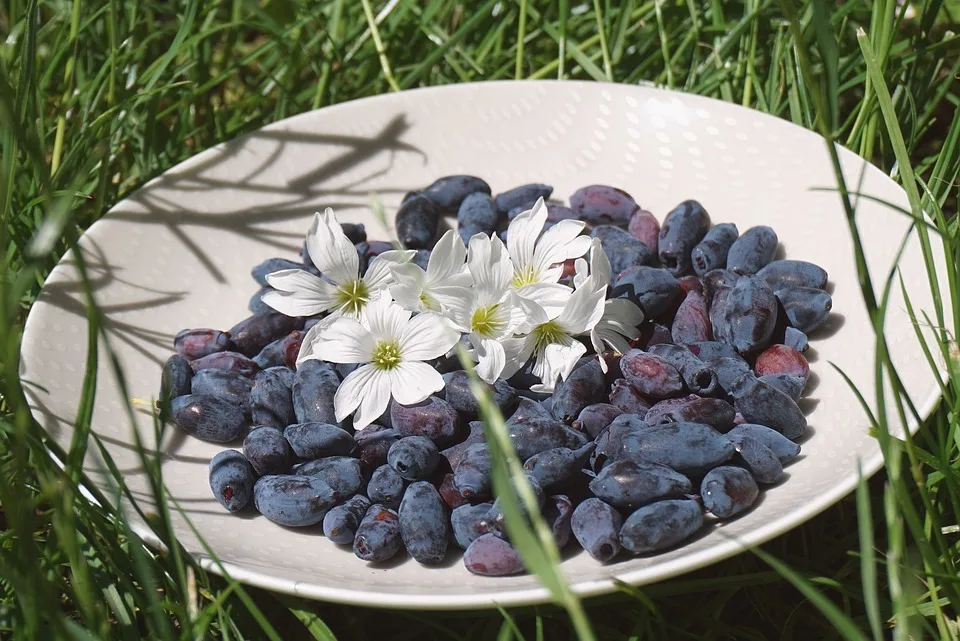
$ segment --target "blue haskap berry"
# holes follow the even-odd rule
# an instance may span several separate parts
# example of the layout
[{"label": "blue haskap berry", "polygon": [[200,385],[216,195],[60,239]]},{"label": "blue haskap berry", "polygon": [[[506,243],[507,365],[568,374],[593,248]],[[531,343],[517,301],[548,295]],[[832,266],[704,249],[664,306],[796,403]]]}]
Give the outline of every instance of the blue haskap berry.
[{"label": "blue haskap berry", "polygon": [[613,280],[622,272],[631,267],[649,264],[654,258],[654,252],[641,241],[623,229],[610,225],[601,225],[594,228],[591,232],[591,236],[600,240],[603,249],[610,261]]},{"label": "blue haskap berry", "polygon": [[261,476],[254,486],[254,503],[258,511],[270,520],[281,525],[289,527],[303,527],[321,522],[328,510],[338,503],[341,497],[321,479],[307,476],[285,475]]},{"label": "blue haskap berry", "polygon": [[500,211],[505,214],[516,207],[524,207],[527,209],[531,208],[539,198],[548,199],[553,191],[553,187],[548,185],[540,184],[526,184],[514,188],[499,194],[495,197],[495,201]]},{"label": "blue haskap berry", "polygon": [[303,325],[303,318],[291,317],[276,311],[270,311],[259,314],[255,314],[242,321],[229,330],[230,337],[236,351],[250,357],[256,356],[266,345],[275,340],[285,337],[292,331],[301,329]]},{"label": "blue haskap berry", "polygon": [[773,260],[779,241],[777,235],[773,229],[767,226],[756,226],[748,229],[733,243],[727,256],[727,263],[726,267],[729,271],[739,274],[755,274]]},{"label": "blue haskap berry", "polygon": [[675,546],[692,535],[703,526],[703,512],[697,501],[689,499],[674,499],[657,502],[641,507],[627,517],[620,531],[620,540],[623,548],[634,554],[642,554],[659,551]]},{"label": "blue haskap berry", "polygon": [[402,540],[407,550],[416,561],[423,564],[434,565],[442,562],[446,554],[450,531],[450,525],[442,498],[432,484],[426,481],[417,481],[407,487],[400,505],[399,514]]},{"label": "blue haskap berry", "polygon": [[229,333],[213,329],[199,328],[197,329],[189,329],[180,331],[174,338],[174,345],[176,352],[188,360],[195,360],[214,353],[236,350]]},{"label": "blue haskap berry", "polygon": [[806,384],[803,378],[783,373],[774,374],[759,376],[758,380],[771,386],[783,392],[796,402],[801,398]]},{"label": "blue haskap berry", "polygon": [[550,420],[554,419],[552,412],[536,401],[526,397],[519,397],[516,410],[510,415],[509,420],[513,423],[518,424],[529,423],[538,420]]},{"label": "blue haskap berry", "polygon": [[673,275],[681,275],[692,272],[691,253],[694,248],[704,237],[710,228],[710,217],[700,203],[694,200],[688,200],[681,203],[666,216],[661,227],[658,242],[658,251],[661,264]]},{"label": "blue haskap berry", "polygon": [[590,225],[614,225],[625,227],[630,223],[633,212],[639,208],[633,197],[627,192],[617,188],[605,185],[590,185],[579,189],[570,196],[570,207],[581,219]]},{"label": "blue haskap berry", "polygon": [[599,498],[617,507],[634,508],[665,498],[681,496],[690,493],[692,486],[690,480],[667,466],[624,459],[612,463],[604,468],[589,484],[590,490]]},{"label": "blue haskap berry", "polygon": [[622,516],[616,509],[598,498],[587,498],[576,507],[571,518],[571,529],[573,535],[587,553],[596,560],[602,563],[606,563],[616,557],[621,547],[619,537],[619,533],[622,526]]},{"label": "blue haskap berry", "polygon": [[363,517],[371,505],[370,499],[358,493],[342,504],[331,508],[325,515],[322,523],[325,536],[333,542],[342,545],[353,544],[356,532]]},{"label": "blue haskap berry", "polygon": [[702,361],[706,363],[725,357],[734,357],[742,360],[740,355],[733,346],[725,343],[714,341],[704,341],[685,345],[690,351]]},{"label": "blue haskap berry", "polygon": [[243,452],[259,476],[282,474],[288,474],[293,464],[294,455],[281,431],[275,427],[263,426],[252,429],[247,435],[243,443]]},{"label": "blue haskap berry", "polygon": [[756,439],[742,435],[733,440],[739,458],[745,468],[750,471],[756,481],[763,484],[776,484],[782,479],[783,473],[782,465],[776,454],[769,448]]},{"label": "blue haskap berry", "polygon": [[365,227],[362,223],[341,223],[341,227],[344,233],[350,241],[350,242],[354,244],[365,241],[367,238]]},{"label": "blue haskap berry", "polygon": [[252,378],[260,369],[256,363],[246,356],[237,352],[227,351],[213,353],[191,361],[190,362],[191,367],[195,374],[200,371],[207,369],[219,369],[235,372],[247,377]]},{"label": "blue haskap berry", "polygon": [[309,359],[300,364],[296,373],[292,390],[295,413],[298,423],[315,422],[337,424],[334,406],[334,397],[340,383],[340,378],[333,366],[328,363],[313,359]]},{"label": "blue haskap berry", "polygon": [[349,496],[364,490],[364,478],[359,459],[347,456],[329,456],[309,461],[296,467],[295,474],[303,476],[310,476],[322,479],[341,496]]},{"label": "blue haskap berry", "polygon": [[808,344],[808,339],[805,333],[793,327],[787,327],[785,330],[784,345],[800,352],[806,351]]},{"label": "blue haskap berry", "polygon": [[507,422],[507,429],[519,457],[524,460],[544,450],[560,447],[578,448],[587,443],[586,436],[566,426],[552,418],[544,419],[532,419],[528,422],[519,423],[512,417]]},{"label": "blue haskap berry", "polygon": [[805,416],[794,401],[785,393],[751,376],[744,376],[735,384],[730,392],[734,397],[734,406],[747,422],[763,425],[776,430],[791,440],[797,439],[805,433],[807,423]]},{"label": "blue haskap berry", "polygon": [[638,208],[632,212],[628,226],[628,231],[651,249],[654,254],[658,255],[658,243],[660,228],[660,224],[656,217],[651,212]]},{"label": "blue haskap berry", "polygon": [[367,485],[367,496],[374,502],[394,509],[398,509],[406,486],[406,480],[389,465],[385,464],[375,469]]},{"label": "blue haskap berry", "polygon": [[375,424],[371,424],[354,435],[359,451],[359,458],[365,469],[369,471],[385,464],[387,460],[387,454],[391,445],[402,437],[396,429]]},{"label": "blue haskap berry", "polygon": [[769,263],[757,273],[760,277],[764,278],[774,291],[787,288],[802,287],[825,289],[828,281],[828,273],[816,264],[798,260],[778,260]]},{"label": "blue haskap berry", "polygon": [[800,454],[801,446],[787,438],[777,431],[765,426],[751,423],[745,423],[735,427],[726,435],[736,446],[745,438],[750,438],[762,444],[772,451],[782,463],[790,462]]},{"label": "blue haskap berry", "polygon": [[172,399],[170,403],[170,415],[173,422],[182,430],[192,436],[214,443],[227,443],[241,438],[246,434],[248,425],[243,412],[232,403],[215,396],[199,394],[191,394]]},{"label": "blue haskap berry", "polygon": [[256,478],[256,473],[246,458],[239,452],[233,449],[221,451],[209,462],[209,481],[210,487],[217,501],[226,509],[231,512],[235,512],[244,508],[249,502],[253,494],[253,489]]},{"label": "blue haskap berry", "polygon": [[[456,411],[468,416],[475,417],[479,412],[479,404],[471,389],[468,373],[462,369],[442,374],[445,382],[444,393],[444,398]],[[492,386],[483,383],[502,413],[508,416],[517,404],[517,395],[515,390],[505,381],[501,379],[494,382]]]},{"label": "blue haskap berry", "polygon": [[562,550],[569,543],[571,536],[571,519],[574,507],[570,498],[565,495],[553,495],[546,498],[543,510],[543,518],[550,530],[557,547]]},{"label": "blue haskap berry", "polygon": [[654,405],[647,413],[645,417],[645,422],[652,426],[669,423],[688,422],[706,424],[720,432],[726,432],[733,427],[735,416],[735,410],[731,404],[721,399],[700,397],[696,395],[690,395],[686,397],[675,399],[668,399]]},{"label": "blue haskap berry", "polygon": [[454,539],[459,547],[465,549],[475,540],[488,532],[486,517],[492,507],[492,502],[475,504],[464,504],[452,510],[450,518]]},{"label": "blue haskap berry", "polygon": [[399,517],[395,511],[382,505],[374,504],[367,511],[357,529],[353,544],[354,553],[358,558],[373,563],[382,563],[394,557],[403,547]]},{"label": "blue haskap berry", "polygon": [[177,353],[167,359],[162,370],[160,398],[162,402],[166,403],[174,398],[191,394],[193,372],[188,361]]},{"label": "blue haskap berry", "polygon": [[[494,502],[487,516],[487,525],[491,532],[506,533],[505,517],[502,511],[502,507],[501,499],[497,498]],[[546,497],[544,490],[535,479],[528,476],[525,478],[528,481],[536,499],[538,507],[542,508]],[[526,509],[525,504],[521,501],[519,506],[521,514],[526,520],[530,517]],[[518,481],[511,478],[511,481],[515,486]]]},{"label": "blue haskap berry", "polygon": [[623,457],[633,460],[664,465],[680,472],[695,471],[712,468],[730,459],[734,453],[734,445],[729,439],[707,425],[695,423],[671,423],[657,426],[645,431],[625,435],[622,440]]},{"label": "blue haskap berry", "polygon": [[602,431],[596,439],[596,448],[594,456],[594,468],[598,467],[596,463],[619,460],[625,458],[628,453],[625,449],[625,440],[630,435],[647,431],[653,429],[644,419],[637,415],[631,414],[623,414],[613,420],[606,430]]},{"label": "blue haskap berry", "polygon": [[430,199],[421,196],[412,199],[401,205],[395,219],[395,224],[397,235],[401,243],[408,249],[432,249],[436,241],[442,212]]},{"label": "blue haskap berry", "polygon": [[469,433],[466,439],[462,442],[447,448],[441,451],[441,456],[446,459],[451,469],[455,469],[466,450],[472,445],[485,443],[483,423],[479,421],[471,421],[469,424]]},{"label": "blue haskap berry", "polygon": [[272,426],[282,430],[297,421],[293,405],[292,394],[292,387],[295,376],[293,371],[288,368],[283,366],[269,368],[261,371],[255,376],[250,393],[250,404],[254,425]]},{"label": "blue haskap berry", "polygon": [[252,358],[261,370],[267,369],[273,367],[285,366],[285,356],[284,351],[286,336],[267,344],[257,355]]},{"label": "blue haskap berry", "polygon": [[625,414],[631,414],[636,415],[642,419],[651,406],[650,401],[643,397],[640,391],[634,387],[624,378],[617,378],[611,385],[611,390],[608,397],[610,404],[618,408]]},{"label": "blue haskap berry", "polygon": [[387,456],[388,464],[393,468],[406,480],[413,481],[427,478],[436,468],[441,458],[434,442],[427,437],[419,436],[410,436],[402,438],[391,446]]},{"label": "blue haskap berry", "polygon": [[614,278],[609,294],[609,298],[626,298],[638,306],[643,311],[645,318],[653,318],[668,311],[682,293],[681,284],[671,273],[664,269],[646,266],[636,266],[625,269]]},{"label": "blue haskap berry", "polygon": [[[724,305],[722,320],[723,329],[721,335],[742,354],[754,353],[763,349],[769,344],[775,328],[778,313],[776,296],[763,279],[755,275],[743,275],[730,290]],[[714,325],[715,335],[717,329]]]},{"label": "blue haskap berry", "polygon": [[661,356],[644,352],[638,349],[633,349],[626,353],[621,360],[621,370],[627,382],[644,396],[654,399],[664,399],[678,394],[684,389],[684,382],[679,372],[671,363]]},{"label": "blue haskap berry", "polygon": [[576,367],[566,379],[556,384],[552,398],[551,412],[558,419],[567,424],[572,423],[584,407],[603,400],[605,389],[604,374],[598,360],[591,357],[588,361]]},{"label": "blue haskap berry", "polygon": [[301,423],[288,426],[284,431],[284,435],[296,455],[303,460],[312,460],[328,456],[349,455],[353,453],[356,448],[356,442],[350,433],[334,425],[323,423]]},{"label": "blue haskap berry", "polygon": [[710,340],[712,336],[712,326],[710,320],[707,301],[704,295],[693,290],[687,294],[677,310],[670,332],[674,344],[685,345]]},{"label": "blue haskap berry", "polygon": [[577,478],[595,450],[596,444],[591,442],[575,450],[564,447],[547,450],[534,455],[526,460],[523,466],[530,477],[536,479],[543,489],[549,491],[557,489],[566,485]]},{"label": "blue haskap berry", "polygon": [[699,277],[715,269],[723,269],[727,263],[727,256],[730,248],[737,239],[739,233],[736,225],[729,223],[723,223],[714,226],[693,249],[691,253],[691,258],[694,270]]},{"label": "blue haskap berry", "polygon": [[443,475],[440,485],[438,487],[438,491],[445,505],[451,510],[464,504],[468,503],[467,499],[458,491],[454,485],[453,479],[454,479],[453,473],[447,473]]},{"label": "blue haskap berry", "polygon": [[649,353],[661,357],[673,366],[678,372],[689,390],[697,394],[708,395],[715,392],[718,384],[716,374],[711,368],[684,346],[661,344],[650,347]]},{"label": "blue haskap berry", "polygon": [[458,209],[457,216],[458,225],[462,228],[469,228],[474,230],[478,233],[490,234],[496,231],[500,223],[501,215],[494,200],[487,193],[477,192],[471,194],[464,198]]},{"label": "blue haskap berry", "polygon": [[270,291],[275,291],[274,288],[268,286],[266,287],[262,287],[252,295],[248,302],[248,311],[253,314],[257,314],[272,311],[272,308],[263,301],[263,296]]},{"label": "blue haskap berry", "polygon": [[471,573],[483,576],[506,576],[521,573],[525,569],[518,553],[509,542],[493,534],[484,534],[469,544],[464,553],[463,558],[464,564]]},{"label": "blue haskap berry", "polygon": [[776,291],[776,297],[782,304],[791,325],[806,334],[812,332],[821,326],[828,318],[832,307],[832,300],[829,294],[825,291],[813,288],[796,287]]},{"label": "blue haskap berry", "polygon": [[438,207],[446,212],[455,213],[467,197],[477,193],[487,195],[491,194],[491,188],[485,181],[477,177],[466,175],[452,175],[439,178],[422,191],[422,195],[429,199]]},{"label": "blue haskap berry", "polygon": [[716,373],[719,386],[728,393],[732,390],[738,380],[746,374],[752,374],[749,364],[738,356],[736,357],[723,357],[709,362],[708,365]]},{"label": "blue haskap berry", "polygon": [[596,403],[587,406],[582,409],[573,425],[574,429],[584,432],[593,440],[618,416],[622,415],[625,412],[620,408],[612,404],[606,403]]},{"label": "blue haskap berry", "polygon": [[425,437],[440,445],[444,445],[455,441],[459,430],[459,418],[455,409],[445,400],[435,396],[430,396],[422,402],[406,406],[394,401],[390,405],[389,413],[392,427],[398,431],[403,437],[412,436]]},{"label": "blue haskap berry", "polygon": [[718,518],[725,519],[738,515],[751,507],[759,495],[759,489],[756,482],[750,472],[740,467],[728,466],[721,466],[712,470],[705,475],[701,483],[701,495],[704,508]]},{"label": "blue haskap berry", "polygon": [[282,258],[270,258],[257,265],[251,269],[251,275],[258,284],[263,287],[269,285],[265,277],[272,273],[280,271],[294,269],[303,270],[305,265]]},{"label": "blue haskap berry", "polygon": [[486,443],[479,443],[466,448],[453,471],[453,484],[457,491],[466,499],[472,501],[484,500],[490,497],[492,490],[492,463]]}]

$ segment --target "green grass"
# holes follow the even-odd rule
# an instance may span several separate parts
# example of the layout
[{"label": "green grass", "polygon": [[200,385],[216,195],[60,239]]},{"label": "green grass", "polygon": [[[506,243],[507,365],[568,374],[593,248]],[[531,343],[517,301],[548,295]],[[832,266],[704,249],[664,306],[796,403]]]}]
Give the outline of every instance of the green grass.
[{"label": "green grass", "polygon": [[[954,339],[959,332],[957,181],[960,164],[960,39],[953,35],[960,12],[958,0],[925,0],[905,8],[884,0],[798,4],[790,0],[670,0],[512,1],[380,0],[266,1],[4,0],[0,10],[0,395],[0,636],[27,639],[313,638],[318,639],[566,639],[590,624],[597,639],[957,639],[960,604],[958,516],[960,512],[960,376]],[[168,512],[150,518],[168,553],[147,550],[116,511],[93,504],[79,492],[82,454],[99,443],[89,438],[92,381],[85,387],[71,452],[59,452],[29,415],[17,375],[22,324],[45,276],[86,227],[142,183],[201,150],[295,113],[392,90],[487,79],[558,77],[634,83],[645,81],[743,104],[811,128],[865,156],[901,181],[908,193],[912,217],[927,211],[933,228],[918,225],[927,259],[934,243],[946,250],[948,288],[935,294],[954,311],[955,326],[943,327],[943,316],[916,320],[942,329],[938,348],[951,367],[942,404],[914,438],[893,439],[883,396],[864,399],[886,466],[851,498],[761,549],[677,579],[579,603],[556,581],[550,549],[526,557],[563,605],[477,613],[378,612],[282,597],[206,574],[172,540]],[[895,274],[868,274],[861,264],[861,288],[876,329],[877,380],[896,392],[902,388],[887,355],[883,324],[889,291],[902,286]],[[88,371],[96,371],[100,313],[91,304]],[[858,220],[848,188],[837,184],[855,240]],[[910,400],[896,393],[892,415],[914,416]],[[159,468],[146,454],[142,463],[154,472],[156,497],[164,497]],[[67,465],[62,469],[51,460],[50,449]],[[499,473],[509,476],[509,451]],[[519,535],[536,542],[537,528]]]}]

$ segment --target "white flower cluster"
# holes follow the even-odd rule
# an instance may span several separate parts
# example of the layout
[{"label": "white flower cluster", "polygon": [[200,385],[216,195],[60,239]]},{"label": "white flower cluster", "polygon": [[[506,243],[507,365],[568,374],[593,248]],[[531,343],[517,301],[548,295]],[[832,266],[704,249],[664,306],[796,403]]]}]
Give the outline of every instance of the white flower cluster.
[{"label": "white flower cluster", "polygon": [[[506,246],[497,235],[475,234],[466,246],[455,231],[448,231],[433,248],[425,271],[411,261],[414,251],[395,250],[381,253],[361,276],[356,248],[345,235],[331,208],[316,216],[305,240],[309,256],[323,277],[300,270],[283,270],[266,277],[273,289],[262,298],[271,307],[292,317],[329,313],[307,333],[297,362],[313,358],[331,362],[362,365],[343,379],[334,401],[338,421],[354,412],[354,428],[362,429],[384,414],[392,397],[403,405],[418,403],[444,387],[442,376],[425,362],[446,355],[465,336],[480,377],[489,383],[512,376],[533,358],[532,373],[542,381],[531,389],[550,393],[559,379],[564,381],[588,348],[577,337],[587,337],[598,355],[605,344],[621,354],[629,349],[628,339],[636,338],[643,314],[633,303],[622,299],[605,299],[612,268],[598,240],[581,235],[585,223],[566,219],[544,230],[548,212],[541,198],[532,209],[520,214],[509,224]],[[567,259],[576,259],[572,288],[559,282]]]}]

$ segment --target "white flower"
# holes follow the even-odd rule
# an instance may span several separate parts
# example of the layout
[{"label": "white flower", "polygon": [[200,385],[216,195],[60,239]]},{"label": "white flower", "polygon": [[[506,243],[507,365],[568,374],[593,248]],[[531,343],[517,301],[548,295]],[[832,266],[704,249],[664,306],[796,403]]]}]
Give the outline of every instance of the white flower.
[{"label": "white flower", "polygon": [[[512,340],[521,342],[519,349],[518,368],[531,357],[535,359],[533,373],[542,380],[540,384],[532,386],[531,390],[539,392],[552,392],[558,378],[563,380],[567,378],[578,360],[586,351],[586,347],[574,337],[588,332],[599,322],[604,310],[605,287],[592,287],[589,280],[584,286],[577,289],[568,297],[558,316],[551,318],[548,312],[538,305],[532,305],[531,331],[526,336]],[[504,372],[504,378],[513,374]]]},{"label": "white flower", "polygon": [[466,248],[458,234],[450,229],[442,237],[431,252],[426,271],[413,263],[406,263],[392,266],[391,270],[396,283],[390,287],[390,292],[396,302],[403,308],[417,312],[426,310],[439,312],[447,309],[453,299],[460,297],[463,291],[470,286],[471,276],[465,269]]},{"label": "white flower", "polygon": [[558,300],[565,300],[571,289],[558,283],[563,271],[562,263],[568,259],[582,256],[590,248],[591,238],[580,235],[585,225],[582,221],[566,220],[560,221],[548,230],[542,231],[547,219],[547,210],[541,197],[532,209],[518,215],[508,226],[507,245],[514,269],[512,285],[520,295],[538,303],[550,313],[559,313],[559,309],[551,310]]},{"label": "white flower", "polygon": [[455,345],[461,336],[438,315],[428,312],[411,317],[411,313],[392,302],[388,296],[382,295],[365,305],[362,322],[347,316],[340,316],[329,323],[313,346],[313,357],[336,363],[367,363],[348,375],[337,390],[334,401],[336,419],[341,421],[356,410],[354,417],[354,429],[361,430],[382,415],[388,406],[391,396],[404,406],[420,402],[444,386],[443,378],[434,368],[423,362],[443,355]]},{"label": "white flower", "polygon": [[[637,339],[640,334],[637,328],[644,319],[643,312],[632,301],[617,298],[606,300],[604,304],[603,315],[589,333],[591,343],[598,356],[602,371],[607,372],[606,361],[600,356],[604,342],[621,355],[630,349],[627,339]],[[588,272],[586,261],[581,258],[576,261],[575,266],[574,284],[577,289],[584,287],[602,287],[605,291],[611,275],[611,265],[598,239],[594,239],[590,252],[590,267]]]},{"label": "white flower", "polygon": [[513,265],[505,247],[498,236],[489,237],[483,234],[478,234],[470,238],[468,266],[473,282],[472,289],[461,289],[449,306],[451,320],[457,329],[467,334],[473,349],[473,356],[478,361],[477,372],[481,379],[491,384],[499,377],[506,367],[512,367],[519,355],[520,343],[514,341],[504,342],[518,330],[530,312],[529,303],[512,291]]},{"label": "white flower", "polygon": [[414,251],[392,250],[383,252],[369,266],[362,278],[359,272],[359,258],[356,248],[345,235],[332,209],[328,207],[323,214],[316,213],[311,227],[306,236],[307,249],[311,260],[320,271],[323,279],[299,269],[283,270],[266,275],[268,283],[278,291],[267,292],[261,299],[270,307],[289,316],[311,316],[327,311],[357,317],[374,295],[392,283],[391,266],[408,262],[415,255]]}]

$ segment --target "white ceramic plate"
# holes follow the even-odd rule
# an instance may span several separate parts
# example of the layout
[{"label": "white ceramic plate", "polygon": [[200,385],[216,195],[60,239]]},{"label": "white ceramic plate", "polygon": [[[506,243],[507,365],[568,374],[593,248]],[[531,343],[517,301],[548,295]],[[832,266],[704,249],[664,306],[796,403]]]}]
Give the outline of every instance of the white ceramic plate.
[{"label": "white ceramic plate", "polygon": [[[583,552],[569,557],[562,566],[578,594],[591,595],[612,591],[614,578],[635,585],[663,579],[712,563],[798,526],[855,488],[858,462],[867,474],[880,468],[881,456],[856,398],[828,362],[836,363],[872,400],[874,339],[858,288],[850,235],[838,195],[829,189],[835,185],[827,148],[820,137],[777,118],[718,101],[648,88],[576,82],[498,82],[417,90],[360,100],[291,118],[205,152],[152,181],[90,228],[80,241],[132,396],[155,398],[162,362],[172,351],[172,335],[186,327],[228,328],[247,315],[246,304],[256,287],[249,275],[250,267],[271,256],[295,257],[312,212],[331,205],[344,221],[364,222],[372,239],[388,237],[367,209],[371,193],[382,199],[391,220],[403,194],[446,174],[467,173],[484,177],[496,192],[526,182],[548,182],[562,200],[579,187],[596,182],[620,186],[661,218],[682,199],[698,198],[716,222],[733,221],[743,230],[757,223],[775,227],[787,256],[816,262],[829,270],[835,309],[829,326],[811,338],[812,399],[805,402],[811,428],[801,459],[788,467],[788,480],[766,492],[755,510],[665,554],[600,565]],[[429,609],[485,607],[543,602],[548,595],[534,577],[487,578],[469,575],[456,555],[444,567],[427,569],[408,559],[385,568],[371,567],[324,539],[317,530],[284,529],[263,519],[229,516],[212,498],[207,481],[207,462],[221,447],[186,437],[163,443],[165,481],[198,530],[235,578],[258,586],[313,598],[375,606]],[[29,317],[23,341],[22,371],[35,415],[64,447],[69,444],[86,359],[85,300],[69,253],[50,276]],[[102,356],[93,423],[133,491],[147,497],[116,383]],[[938,401],[936,382],[920,350],[899,293],[893,293],[887,325],[893,358],[913,399],[925,415]],[[873,277],[882,283],[910,222],[904,215],[863,198],[857,211]],[[841,162],[851,187],[907,208],[904,192],[876,168],[843,149]],[[907,244],[900,267],[915,307],[934,313],[916,237]],[[174,514],[177,535],[189,551],[203,558],[203,550],[182,516]],[[145,439],[152,443],[151,417],[141,410],[135,419]],[[90,457],[86,466],[99,483],[97,461]]]}]

